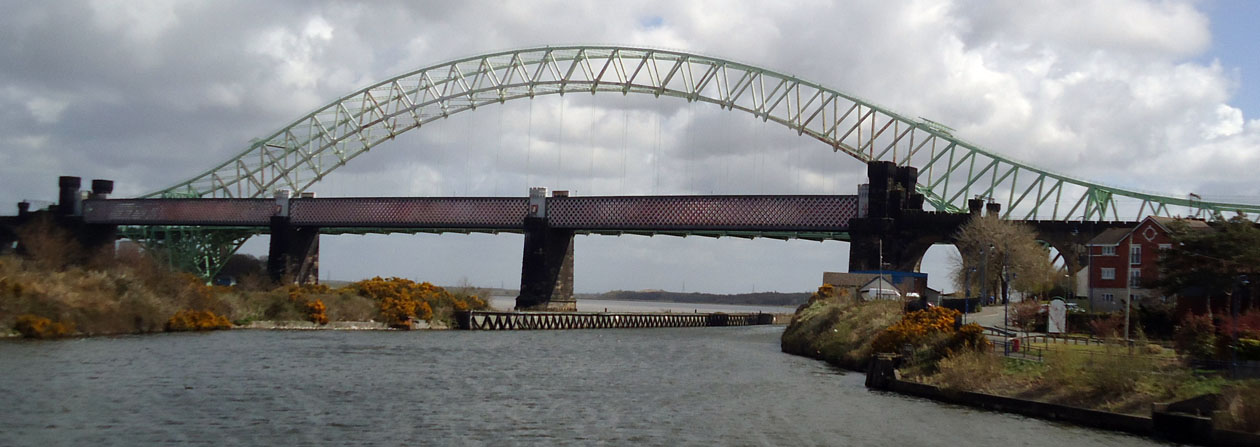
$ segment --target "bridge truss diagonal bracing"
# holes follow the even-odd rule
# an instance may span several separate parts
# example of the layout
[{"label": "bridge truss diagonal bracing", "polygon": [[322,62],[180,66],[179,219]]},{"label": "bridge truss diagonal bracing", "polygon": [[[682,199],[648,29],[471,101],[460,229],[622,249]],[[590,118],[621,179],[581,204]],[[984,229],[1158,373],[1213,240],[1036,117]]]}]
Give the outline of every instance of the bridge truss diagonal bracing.
[{"label": "bridge truss diagonal bracing", "polygon": [[386,80],[340,98],[261,139],[230,160],[185,182],[151,193],[147,197],[255,198],[279,188],[301,193],[339,167],[381,143],[436,120],[493,104],[551,94],[603,93],[640,94],[680,98],[753,114],[763,121],[777,123],[861,161],[882,160],[920,169],[919,193],[938,211],[964,211],[967,198],[982,196],[1004,203],[1005,218],[1071,221],[1136,220],[1146,214],[1167,215],[1205,211],[1209,213],[1260,212],[1260,205],[1193,200],[1114,187],[1048,171],[1004,156],[953,136],[950,128],[927,119],[907,117],[857,97],[793,76],[741,63],[678,51],[612,46],[565,46],[521,49],[476,56],[430,66]]}]

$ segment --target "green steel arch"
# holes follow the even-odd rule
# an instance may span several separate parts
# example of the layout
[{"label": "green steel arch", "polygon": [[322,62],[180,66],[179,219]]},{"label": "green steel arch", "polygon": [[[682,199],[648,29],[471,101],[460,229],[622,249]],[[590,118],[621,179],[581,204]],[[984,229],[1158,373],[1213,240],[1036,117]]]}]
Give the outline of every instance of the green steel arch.
[{"label": "green steel arch", "polygon": [[[386,140],[439,119],[490,104],[540,95],[608,92],[649,94],[712,103],[723,108],[751,113],[764,121],[773,121],[862,161],[885,160],[920,169],[920,191],[938,211],[963,211],[968,198],[986,197],[1004,204],[1006,218],[1062,220],[1136,220],[1148,214],[1171,215],[1170,207],[1183,206],[1191,213],[1260,212],[1260,205],[1229,203],[1180,198],[1109,186],[1042,169],[998,154],[952,135],[948,127],[923,118],[912,119],[849,94],[792,76],[737,62],[676,51],[615,46],[563,46],[511,50],[445,62],[391,78],[342,97],[259,140],[233,158],[186,181],[149,194],[144,197],[261,197],[278,188],[302,193],[332,171]],[[1116,201],[1123,198],[1134,199],[1125,206]]]}]

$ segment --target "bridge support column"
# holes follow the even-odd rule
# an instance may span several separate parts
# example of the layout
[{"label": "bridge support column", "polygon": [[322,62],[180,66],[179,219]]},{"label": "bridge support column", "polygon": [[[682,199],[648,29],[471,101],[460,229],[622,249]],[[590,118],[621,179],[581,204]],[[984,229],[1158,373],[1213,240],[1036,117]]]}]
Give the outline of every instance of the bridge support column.
[{"label": "bridge support column", "polygon": [[554,311],[576,311],[576,301],[573,296],[573,230],[551,228],[546,217],[526,217],[524,223],[524,232],[525,236],[520,293],[516,300],[516,310]]},{"label": "bridge support column", "polygon": [[305,284],[318,283],[319,227],[295,226],[291,225],[288,217],[277,216],[272,218],[270,226],[271,236],[267,266],[268,273],[273,282],[291,284]]},{"label": "bridge support column", "polygon": [[928,212],[923,211],[924,197],[916,192],[917,169],[913,167],[897,166],[893,162],[868,162],[868,183],[861,188],[859,217],[850,221],[850,241],[849,272],[883,270],[918,271],[921,260],[932,244],[950,239],[959,226],[966,221],[969,215]]},{"label": "bridge support column", "polygon": [[[82,250],[74,250],[67,261],[71,263],[82,263],[99,253],[111,255],[117,238],[117,225],[89,224],[84,221],[82,214],[83,206],[83,193],[80,189],[82,179],[72,176],[60,176],[59,181],[59,202],[48,210],[31,211],[29,202],[18,202],[18,215],[11,218],[0,218],[0,253],[13,248],[19,254],[28,252],[32,247],[22,247],[18,232],[23,227],[29,225],[57,227],[72,237]],[[105,199],[113,190],[113,181],[96,179],[92,181],[92,187],[89,198],[96,199]]]}]

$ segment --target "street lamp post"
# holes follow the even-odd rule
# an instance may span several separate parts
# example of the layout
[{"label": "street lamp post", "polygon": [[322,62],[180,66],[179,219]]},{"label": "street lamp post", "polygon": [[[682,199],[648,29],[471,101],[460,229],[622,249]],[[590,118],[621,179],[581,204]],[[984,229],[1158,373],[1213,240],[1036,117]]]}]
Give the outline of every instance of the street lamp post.
[{"label": "street lamp post", "polygon": [[[1132,298],[1133,273],[1132,272],[1133,267],[1132,250],[1130,247],[1128,256],[1130,257],[1126,264],[1127,266],[1125,270],[1126,274],[1125,312],[1124,337],[1126,345],[1128,346],[1131,354],[1133,346],[1130,337],[1130,313]],[[1132,242],[1129,243],[1131,247]]]},{"label": "street lamp post", "polygon": [[981,256],[980,274],[981,286],[982,301],[987,304],[988,296],[987,267],[988,251],[992,249],[994,245],[990,244],[988,245],[990,246],[982,248],[980,252]]},{"label": "street lamp post", "polygon": [[1234,290],[1230,295],[1232,324],[1232,342],[1233,347],[1231,357],[1231,374],[1237,379],[1238,357],[1237,359],[1239,341],[1238,334],[1238,321],[1239,303],[1238,292],[1247,290],[1249,283],[1247,275],[1238,275]]},{"label": "street lamp post", "polygon": [[1003,275],[1002,296],[1004,307],[1004,318],[1003,322],[1004,328],[1009,329],[1009,288],[1012,275],[1008,268],[1009,264],[1009,249],[1004,252],[1002,270]]},{"label": "street lamp post", "polygon": [[[965,285],[964,308],[963,323],[966,324],[967,315],[970,309],[971,288],[970,281],[971,274],[977,269],[975,267],[964,267]],[[965,266],[965,260],[963,265]]]},{"label": "street lamp post", "polygon": [[1094,301],[1093,286],[1095,279],[1094,271],[1092,263],[1092,257],[1093,253],[1092,246],[1086,244],[1087,254],[1087,289],[1089,309],[1091,313],[1094,311],[1093,306]]}]

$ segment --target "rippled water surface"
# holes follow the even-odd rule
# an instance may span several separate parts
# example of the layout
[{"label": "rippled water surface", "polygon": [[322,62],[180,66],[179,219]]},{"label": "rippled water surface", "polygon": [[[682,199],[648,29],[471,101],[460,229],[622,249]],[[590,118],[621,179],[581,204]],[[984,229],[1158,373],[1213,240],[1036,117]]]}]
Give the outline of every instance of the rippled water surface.
[{"label": "rippled water surface", "polygon": [[1044,445],[1048,446],[1149,445],[1148,439],[939,404],[930,401],[865,390],[862,375],[832,369],[819,362],[779,353],[778,340],[782,327],[754,327],[512,332],[416,331],[412,332],[246,331],[105,338],[47,342],[0,341],[0,445],[167,445],[171,444],[354,445],[842,445]]}]

